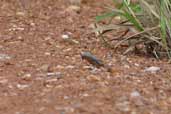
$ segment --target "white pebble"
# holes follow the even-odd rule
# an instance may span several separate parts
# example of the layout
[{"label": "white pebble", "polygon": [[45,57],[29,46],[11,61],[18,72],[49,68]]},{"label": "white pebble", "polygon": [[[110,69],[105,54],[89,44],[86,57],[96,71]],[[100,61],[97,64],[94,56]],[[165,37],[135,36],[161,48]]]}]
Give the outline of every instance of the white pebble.
[{"label": "white pebble", "polygon": [[11,58],[9,55],[5,54],[0,54],[0,60],[3,60],[1,61],[6,60],[12,59]]},{"label": "white pebble", "polygon": [[69,39],[70,37],[66,34],[65,34],[61,36],[63,37],[61,38],[65,39]]},{"label": "white pebble", "polygon": [[140,95],[141,94],[137,91],[132,91],[134,92],[131,92],[130,96],[133,97],[139,97]]},{"label": "white pebble", "polygon": [[151,66],[153,67],[149,67],[144,70],[147,72],[155,73],[160,70],[160,67]]},{"label": "white pebble", "polygon": [[23,89],[30,87],[28,86],[30,85],[22,84],[17,84],[17,88],[22,90]]}]

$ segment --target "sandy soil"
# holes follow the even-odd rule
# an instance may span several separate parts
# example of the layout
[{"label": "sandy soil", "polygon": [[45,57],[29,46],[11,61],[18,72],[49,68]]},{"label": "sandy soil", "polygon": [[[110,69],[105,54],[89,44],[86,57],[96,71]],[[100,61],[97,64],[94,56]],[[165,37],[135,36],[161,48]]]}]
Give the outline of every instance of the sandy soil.
[{"label": "sandy soil", "polygon": [[[91,1],[89,0],[81,4],[80,8],[73,8],[67,0],[30,0],[29,2],[26,0],[1,0],[0,3],[0,114],[171,114],[171,65],[165,60],[157,60],[148,56],[131,54],[126,57],[119,53],[104,47],[100,42],[100,40],[93,34],[89,34],[90,25],[95,21],[94,18],[103,11],[102,4],[106,1],[105,4],[110,4],[108,0]],[[110,65],[113,71],[109,72],[104,68],[97,69],[93,67],[86,61],[82,61],[80,54],[83,51],[89,51],[105,62],[104,63]],[[152,72],[144,70],[152,66],[161,68],[157,71]],[[68,42],[66,36],[70,38]]]}]

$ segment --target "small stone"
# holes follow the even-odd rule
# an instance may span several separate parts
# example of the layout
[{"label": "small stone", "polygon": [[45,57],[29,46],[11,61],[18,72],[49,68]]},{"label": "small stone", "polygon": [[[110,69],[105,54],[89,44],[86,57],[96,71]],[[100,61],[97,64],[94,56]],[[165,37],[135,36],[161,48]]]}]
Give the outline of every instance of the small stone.
[{"label": "small stone", "polygon": [[50,65],[46,64],[42,66],[41,65],[40,70],[45,71],[45,72],[49,70],[49,66]]},{"label": "small stone", "polygon": [[[64,41],[69,43],[72,44],[79,44],[79,41],[76,40],[69,36],[70,35],[73,34],[69,32],[67,34],[63,34],[62,37]],[[69,35],[68,35],[68,34],[69,34]]]},{"label": "small stone", "polygon": [[121,20],[121,16],[117,16],[113,19],[115,19],[120,21]]},{"label": "small stone", "polygon": [[[71,48],[66,48],[68,49],[63,50],[63,52],[69,52],[73,49]],[[70,56],[66,56],[66,57],[70,58]]]},{"label": "small stone", "polygon": [[63,37],[61,38],[65,39],[69,39],[70,38],[69,35],[65,34],[61,36]]},{"label": "small stone", "polygon": [[31,80],[31,74],[27,73],[28,74],[25,74],[21,77],[22,79],[27,81]]},{"label": "small stone", "polygon": [[16,15],[21,16],[25,16],[25,13],[23,12],[16,12]]},{"label": "small stone", "polygon": [[75,44],[79,44],[80,42],[74,39],[70,40],[73,41],[71,43]]},{"label": "small stone", "polygon": [[25,40],[21,37],[23,36],[18,36],[18,40],[20,41],[24,41]]},{"label": "small stone", "polygon": [[140,97],[140,93],[138,91],[134,91],[132,92],[131,92],[130,96],[133,97]]},{"label": "small stone", "polygon": [[74,69],[76,67],[72,65],[69,65],[64,68],[69,69]]},{"label": "small stone", "polygon": [[58,80],[56,79],[50,79],[45,82],[49,83],[56,82]]},{"label": "small stone", "polygon": [[36,24],[32,22],[30,24],[31,26],[35,26]]},{"label": "small stone", "polygon": [[57,65],[56,68],[59,69],[64,69],[65,67],[61,65]]},{"label": "small stone", "polygon": [[24,77],[26,77],[30,78],[31,76],[31,74],[27,73],[29,74],[25,74]]},{"label": "small stone", "polygon": [[77,13],[79,13],[81,9],[79,6],[75,5],[72,5],[68,7],[67,10],[68,11],[73,11]]},{"label": "small stone", "polygon": [[47,76],[50,77],[57,77],[57,79],[63,78],[62,77],[62,73],[60,72],[51,72],[47,73]]},{"label": "small stone", "polygon": [[24,75],[24,73],[25,72],[21,71],[17,73],[17,77],[18,75],[19,77]]},{"label": "small stone", "polygon": [[137,67],[141,66],[140,65],[136,63],[134,65]]},{"label": "small stone", "polygon": [[160,70],[160,67],[157,67],[153,66],[151,67],[145,68],[145,70],[143,71],[148,72],[155,73]]},{"label": "small stone", "polygon": [[102,79],[100,77],[93,75],[91,75],[86,78],[90,81],[100,81]]},{"label": "small stone", "polygon": [[88,25],[88,28],[91,29],[96,29],[96,27],[94,23],[90,23],[92,24]]},{"label": "small stone", "polygon": [[92,69],[90,69],[90,71],[92,74],[96,74],[102,70],[95,67],[92,67]]},{"label": "small stone", "polygon": [[85,93],[81,95],[84,97],[88,97],[90,95],[86,93]]},{"label": "small stone", "polygon": [[129,68],[131,67],[129,65],[125,64],[124,63],[124,68],[130,69]]},{"label": "small stone", "polygon": [[44,82],[44,86],[48,88],[52,88],[54,83],[55,83],[59,80],[56,78],[51,78],[53,79],[49,79]]},{"label": "small stone", "polygon": [[112,67],[108,67],[107,70],[109,72],[113,74],[119,74],[121,71],[121,69],[114,67],[110,66]]},{"label": "small stone", "polygon": [[45,52],[44,54],[48,56],[52,55],[51,54],[50,52]]},{"label": "small stone", "polygon": [[116,103],[116,107],[121,111],[126,112],[130,111],[130,102],[126,101],[122,102],[121,102],[117,104]]},{"label": "small stone", "polygon": [[4,84],[8,83],[8,80],[6,79],[0,79],[0,84]]},{"label": "small stone", "polygon": [[83,69],[87,69],[90,70],[94,69],[94,67],[92,66],[85,65],[87,66],[83,66]]},{"label": "small stone", "polygon": [[9,55],[5,54],[0,54],[0,60],[2,60],[2,61],[11,59],[11,57]]},{"label": "small stone", "polygon": [[17,88],[22,90],[29,87],[29,85],[23,84],[17,84]]},{"label": "small stone", "polygon": [[69,99],[69,97],[68,96],[64,96],[64,99]]}]

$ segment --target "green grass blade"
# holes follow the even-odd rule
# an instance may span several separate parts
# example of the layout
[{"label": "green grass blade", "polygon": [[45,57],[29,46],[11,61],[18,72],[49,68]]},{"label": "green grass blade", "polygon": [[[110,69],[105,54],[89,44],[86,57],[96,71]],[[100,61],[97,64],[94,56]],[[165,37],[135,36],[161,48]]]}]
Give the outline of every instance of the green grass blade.
[{"label": "green grass blade", "polygon": [[125,0],[123,2],[123,3],[126,9],[124,14],[122,15],[127,19],[131,22],[131,23],[135,25],[135,26],[138,30],[143,31],[144,29],[140,22],[139,21],[136,17],[136,15],[135,15],[133,10],[131,8],[129,4],[129,1]]},{"label": "green grass blade", "polygon": [[97,18],[95,18],[97,22],[101,21],[107,18],[116,16],[116,13],[114,12],[108,12],[101,15],[95,17]]}]

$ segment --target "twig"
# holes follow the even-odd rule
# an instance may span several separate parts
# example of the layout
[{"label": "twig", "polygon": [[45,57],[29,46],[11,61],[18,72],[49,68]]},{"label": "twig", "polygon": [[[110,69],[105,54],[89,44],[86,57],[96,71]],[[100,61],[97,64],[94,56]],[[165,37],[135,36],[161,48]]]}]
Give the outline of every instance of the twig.
[{"label": "twig", "polygon": [[120,37],[114,38],[108,41],[110,41],[117,40],[127,35],[127,34],[130,30],[131,29],[126,29],[126,31],[124,31],[124,33],[119,36]]},{"label": "twig", "polygon": [[160,28],[159,24],[158,26],[147,29],[141,32],[139,32],[130,36],[125,39],[123,39],[123,40],[118,42],[114,47],[115,48],[116,48],[122,43],[130,39],[134,39],[136,35],[137,36],[143,34],[156,29]]}]

